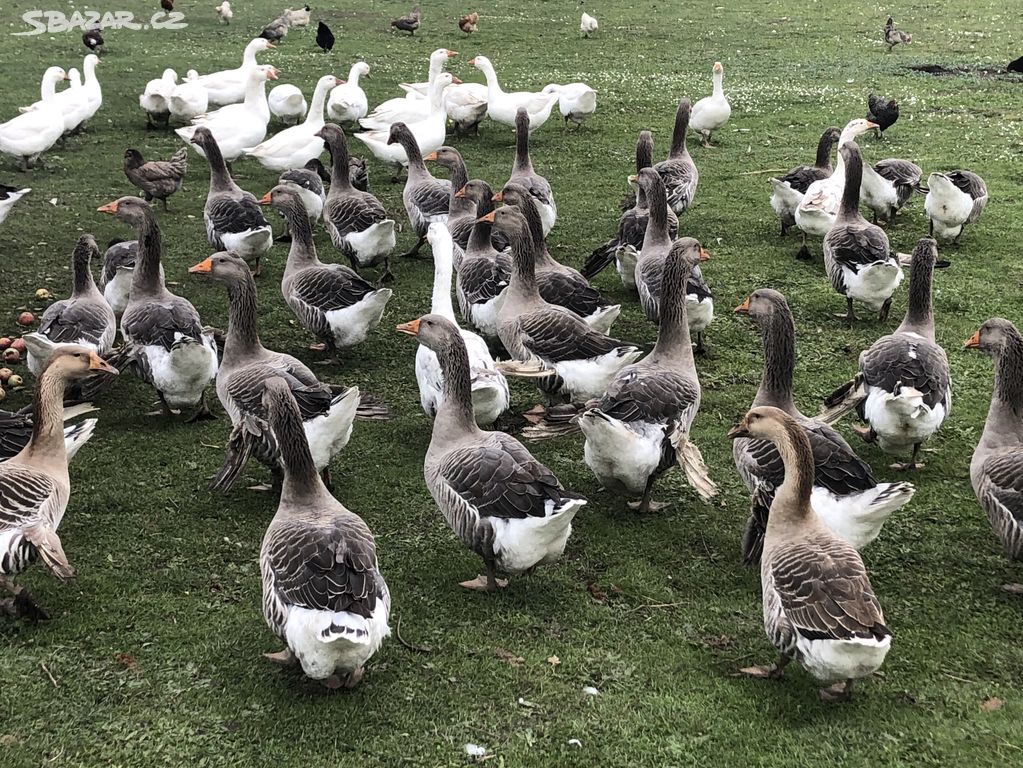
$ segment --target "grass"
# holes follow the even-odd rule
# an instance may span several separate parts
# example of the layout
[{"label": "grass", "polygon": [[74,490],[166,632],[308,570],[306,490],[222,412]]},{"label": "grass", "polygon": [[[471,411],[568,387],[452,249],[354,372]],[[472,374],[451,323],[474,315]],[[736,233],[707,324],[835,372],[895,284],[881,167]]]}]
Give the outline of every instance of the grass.
[{"label": "grass", "polygon": [[[414,344],[390,330],[428,308],[430,264],[401,262],[395,292],[381,328],[338,368],[317,369],[325,378],[357,384],[390,402],[398,417],[388,424],[361,424],[334,468],[338,496],[372,527],[404,637],[433,650],[413,653],[391,638],[356,691],[335,696],[259,657],[278,646],[260,617],[257,551],[275,502],[247,491],[213,497],[204,484],[221,459],[228,420],[194,426],[145,418],[152,394],[136,380],[124,380],[102,407],[98,433],[71,466],[73,495],[60,533],[79,578],[63,587],[37,566],[24,579],[55,616],[48,624],[1,623],[0,708],[4,766],[463,765],[465,743],[483,744],[499,766],[866,765],[1003,765],[1020,761],[1023,673],[1019,601],[998,588],[1022,573],[1005,560],[969,486],[968,465],[989,401],[992,373],[986,358],[961,352],[961,342],[991,314],[1023,321],[1020,265],[1023,96],[1018,79],[917,74],[906,65],[1000,66],[1016,56],[1018,17],[997,1],[910,0],[896,7],[855,0],[840,6],[779,0],[748,4],[605,3],[586,6],[602,23],[594,40],[578,38],[579,5],[563,2],[480,3],[480,32],[465,42],[453,23],[466,3],[426,2],[423,31],[413,39],[388,34],[386,23],[405,5],[368,0],[321,12],[339,38],[329,57],[312,47],[313,30],[293,32],[267,60],[305,90],[326,71],[344,76],[355,57],[371,63],[370,103],[392,96],[396,81],[424,78],[428,53],[441,45],[461,51],[452,69],[465,80],[478,74],[464,64],[477,51],[491,57],[507,89],[583,79],[600,91],[598,112],[584,131],[564,133],[555,120],[533,136],[534,160],[554,185],[561,218],[550,239],[554,256],[576,265],[613,231],[637,132],[650,127],[664,156],[677,98],[709,93],[711,62],[722,60],[734,114],[715,151],[689,144],[702,174],[698,195],[682,226],[713,252],[706,269],[720,315],[709,331],[710,357],[699,364],[705,399],[693,434],[722,490],[718,504],[702,505],[676,474],[659,483],[671,508],[642,520],[624,512],[622,500],[599,491],[573,439],[531,446],[569,488],[589,494],[563,561],[495,596],[465,593],[455,583],[476,573],[479,561],[455,542],[426,491],[420,470],[431,426],[420,410],[413,371]],[[884,142],[863,139],[866,158],[907,157],[927,169],[969,167],[987,179],[992,202],[935,281],[938,337],[951,357],[956,399],[952,416],[928,450],[915,497],[864,555],[896,638],[882,676],[865,683],[848,706],[820,705],[813,680],[796,668],[779,684],[734,678],[735,668],[773,656],[761,626],[759,575],[736,564],[747,498],[732,465],[726,430],[748,407],[760,373],[759,341],[751,324],[729,313],[753,288],[772,285],[788,294],[798,326],[797,399],[806,412],[854,371],[858,352],[898,324],[906,294],[898,292],[891,322],[845,326],[831,316],[845,307],[816,264],[796,263],[794,239],[778,239],[764,171],[810,161],[821,130],[862,114],[870,90],[899,98],[904,115]],[[239,2],[231,27],[218,27],[211,2],[183,7],[189,27],[179,31],[110,31],[100,75],[106,103],[87,131],[45,157],[46,167],[24,176],[5,164],[0,181],[35,188],[0,229],[2,331],[15,332],[13,319],[40,286],[67,295],[71,246],[82,231],[103,241],[129,233],[95,207],[132,190],[119,170],[126,145],[165,158],[180,144],[173,135],[146,131],[136,96],[166,66],[207,71],[237,64],[243,44],[279,10],[279,2]],[[211,324],[226,324],[225,295],[184,271],[209,253],[200,219],[208,173],[193,153],[187,184],[161,218],[168,276]],[[83,52],[78,33],[4,38],[0,66],[5,75],[3,118],[34,99],[44,66],[77,64]],[[265,344],[315,361],[278,292],[285,250],[277,247],[259,280]],[[473,175],[501,184],[511,170],[511,135],[487,123],[480,138],[457,141]],[[625,305],[616,335],[649,343],[655,333],[610,271],[596,282]],[[891,230],[893,246],[906,253],[927,228],[919,197]],[[913,45],[886,55],[878,38],[887,12],[915,35]],[[400,188],[374,163],[370,186],[402,221]],[[276,175],[243,161],[238,181],[257,195],[271,187]],[[26,2],[5,4],[4,31],[21,31]],[[860,453],[887,480],[890,458],[866,446]],[[156,3],[123,0],[100,5],[149,15]],[[516,408],[536,402],[530,387],[515,385]],[[336,257],[322,230],[316,237],[324,258]]]}]

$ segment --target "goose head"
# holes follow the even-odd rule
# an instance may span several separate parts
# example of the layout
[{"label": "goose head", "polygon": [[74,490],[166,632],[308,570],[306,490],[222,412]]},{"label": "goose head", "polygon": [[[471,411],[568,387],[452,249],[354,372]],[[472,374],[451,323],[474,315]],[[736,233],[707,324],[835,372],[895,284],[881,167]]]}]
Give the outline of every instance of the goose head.
[{"label": "goose head", "polygon": [[1011,344],[1015,346],[1023,346],[1023,340],[1015,326],[1009,321],[1002,318],[994,317],[983,323],[980,327],[964,344],[965,349],[976,349],[989,356],[995,358],[999,357],[1004,349]]},{"label": "goose head", "polygon": [[250,41],[246,47],[244,52],[246,56],[253,56],[258,53],[275,47],[270,41],[263,38],[255,38]]},{"label": "goose head", "polygon": [[747,438],[765,439],[775,443],[784,441],[793,428],[798,431],[802,429],[792,418],[779,409],[771,406],[760,406],[750,410],[742,419],[739,424],[732,428],[727,434],[730,439]]},{"label": "goose head", "polygon": [[441,166],[449,169],[464,165],[464,161],[458,150],[449,146],[443,146],[423,157],[424,161],[431,161],[436,162]]},{"label": "goose head", "polygon": [[467,198],[475,202],[480,215],[482,215],[481,207],[485,208],[488,213],[490,209],[489,204],[494,194],[492,189],[486,181],[479,179],[471,179],[462,188],[455,193],[455,197],[462,198]]},{"label": "goose head", "polygon": [[877,124],[862,118],[858,118],[849,122],[841,132],[839,140],[840,147],[850,141],[853,141],[856,137],[876,128],[878,128]]},{"label": "goose head", "polygon": [[490,72],[494,72],[494,68],[490,60],[486,56],[478,55],[468,62],[468,64],[485,73]]},{"label": "goose head", "polygon": [[415,337],[422,344],[440,356],[444,356],[447,351],[460,344],[464,345],[459,329],[449,320],[439,315],[433,314],[427,314],[417,319],[396,326],[396,331]]},{"label": "goose head", "polygon": [[927,186],[931,193],[939,197],[953,196],[958,193],[962,194],[961,190],[954,184],[949,176],[944,173],[938,172],[934,172],[928,175]]},{"label": "goose head", "polygon": [[787,311],[787,303],[783,294],[770,288],[763,288],[755,291],[751,294],[734,310],[736,314],[747,316],[759,323],[772,317],[779,312]]},{"label": "goose head", "polygon": [[114,375],[119,373],[117,369],[102,359],[91,349],[77,345],[69,345],[57,348],[53,353],[44,370],[43,374],[49,376],[56,374],[61,380],[75,380],[87,378],[99,372],[103,372]]},{"label": "goose head", "polygon": [[189,268],[188,273],[208,276],[215,281],[222,284],[228,284],[241,283],[252,279],[252,273],[246,262],[237,254],[227,251],[220,251]]},{"label": "goose head", "polygon": [[143,223],[153,219],[154,215],[150,204],[140,198],[133,196],[124,196],[98,208],[98,212],[106,213],[133,227],[137,228]]}]

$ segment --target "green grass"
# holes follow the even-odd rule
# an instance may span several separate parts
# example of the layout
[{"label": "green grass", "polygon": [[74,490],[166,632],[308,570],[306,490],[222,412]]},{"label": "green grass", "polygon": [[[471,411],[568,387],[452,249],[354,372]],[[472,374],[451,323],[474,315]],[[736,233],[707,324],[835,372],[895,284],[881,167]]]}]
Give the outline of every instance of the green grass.
[{"label": "green grass", "polygon": [[[266,58],[306,90],[326,71],[343,76],[356,56],[371,63],[370,103],[392,96],[396,81],[424,78],[428,53],[441,45],[459,50],[453,72],[478,80],[465,61],[477,52],[490,56],[507,89],[582,79],[599,90],[598,112],[584,131],[566,134],[554,120],[533,136],[533,158],[555,188],[561,218],[550,239],[554,256],[576,265],[613,231],[638,130],[652,129],[663,157],[678,97],[708,94],[711,62],[722,60],[734,114],[715,151],[689,144],[702,174],[696,202],[681,225],[714,255],[705,268],[720,315],[708,332],[712,356],[698,363],[705,396],[694,434],[722,491],[718,504],[702,505],[676,474],[660,481],[660,497],[675,502],[667,511],[639,520],[596,486],[573,439],[531,446],[569,488],[589,495],[563,561],[493,597],[457,588],[480,564],[456,543],[428,495],[420,473],[431,426],[419,408],[413,369],[414,343],[390,330],[428,308],[430,264],[404,262],[382,327],[338,368],[316,369],[324,378],[356,384],[390,402],[398,417],[388,424],[361,424],[334,468],[337,494],[372,527],[404,637],[433,651],[414,654],[392,638],[374,660],[361,689],[337,696],[259,657],[278,646],[260,616],[257,551],[275,505],[270,497],[240,490],[220,498],[204,488],[222,456],[228,420],[194,426],[145,418],[153,394],[136,380],[124,380],[101,406],[99,430],[71,467],[73,494],[60,534],[79,578],[63,587],[37,566],[23,579],[55,616],[48,624],[0,623],[0,741],[3,766],[463,765],[465,743],[484,744],[504,766],[863,765],[1006,765],[1020,761],[1023,672],[1019,600],[1000,592],[1000,584],[1023,574],[1005,560],[968,484],[968,459],[980,433],[991,387],[991,363],[961,350],[961,342],[991,314],[1023,321],[1020,268],[1023,95],[1018,79],[917,75],[908,63],[998,67],[1017,55],[1019,16],[1002,0],[912,0],[893,7],[855,0],[840,5],[772,0],[752,4],[586,3],[602,24],[596,39],[579,40],[576,2],[479,3],[480,32],[465,42],[453,23],[468,3],[426,2],[423,32],[412,39],[387,34],[387,20],[405,9],[402,3],[361,0],[323,13],[339,39],[330,57],[312,47],[313,30],[295,32]],[[810,161],[822,128],[861,115],[871,90],[899,98],[904,114],[885,142],[863,139],[866,158],[907,157],[929,170],[966,166],[987,179],[992,202],[935,281],[938,339],[950,353],[956,400],[951,418],[929,448],[914,501],[894,516],[864,556],[896,637],[882,676],[864,684],[848,706],[822,706],[813,681],[798,668],[776,685],[732,677],[738,667],[773,656],[761,626],[759,575],[736,564],[748,499],[734,471],[726,429],[747,409],[760,374],[757,332],[729,311],[759,285],[786,292],[798,326],[797,398],[806,412],[853,372],[859,351],[896,326],[906,301],[901,289],[890,322],[845,327],[831,315],[845,307],[816,264],[794,261],[795,241],[778,238],[764,171]],[[0,180],[35,188],[0,229],[2,331],[15,332],[13,319],[40,286],[66,296],[70,250],[81,231],[103,241],[129,232],[95,208],[132,190],[119,170],[126,145],[163,158],[180,145],[175,136],[146,131],[136,96],[166,66],[207,71],[237,64],[243,45],[282,5],[264,0],[238,2],[232,27],[218,27],[210,2],[180,5],[190,26],[179,32],[110,32],[100,74],[106,103],[87,131],[45,157],[46,167],[24,176],[5,163]],[[208,173],[193,153],[186,185],[161,217],[168,277],[212,325],[226,324],[226,299],[218,287],[188,277],[185,268],[209,254],[200,218]],[[0,59],[4,80],[3,119],[35,98],[44,66],[80,63],[79,33],[4,38]],[[276,247],[259,279],[264,343],[315,361],[278,292],[285,249]],[[500,185],[511,171],[511,135],[486,123],[481,138],[456,142],[474,175]],[[609,271],[597,285],[625,305],[616,335],[649,343],[655,332]],[[893,246],[906,253],[927,228],[919,197],[891,230]],[[888,56],[877,39],[889,10],[916,39]],[[400,188],[374,163],[370,186],[401,221]],[[276,175],[242,161],[238,181],[257,195],[267,191]],[[4,32],[24,29],[18,17],[36,3],[5,3]],[[861,453],[885,480],[891,459],[866,446]],[[149,15],[157,3],[124,0],[100,5]],[[537,400],[529,386],[515,385],[514,405],[521,410]],[[316,236],[323,258],[337,258],[322,230]],[[990,696],[1005,701],[996,712],[980,709]]]}]

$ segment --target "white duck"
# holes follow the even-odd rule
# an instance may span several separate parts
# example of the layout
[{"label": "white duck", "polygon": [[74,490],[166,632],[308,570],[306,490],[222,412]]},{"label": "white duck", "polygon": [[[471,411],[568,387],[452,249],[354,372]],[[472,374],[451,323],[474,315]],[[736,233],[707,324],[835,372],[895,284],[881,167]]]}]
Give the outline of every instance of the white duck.
[{"label": "white duck", "polygon": [[209,104],[216,106],[220,106],[238,103],[245,99],[247,86],[249,79],[249,72],[257,66],[256,55],[261,52],[276,47],[270,42],[262,38],[255,38],[249,42],[244,51],[242,65],[234,69],[218,71],[199,77],[199,83],[207,89]]},{"label": "white duck", "polygon": [[492,64],[486,56],[477,56],[468,62],[481,71],[486,76],[488,91],[488,102],[487,115],[494,121],[514,128],[517,109],[525,108],[529,117],[529,128],[530,132],[540,127],[549,119],[553,106],[560,98],[557,93],[514,92],[508,93],[502,90]]},{"label": "white duck", "polygon": [[56,101],[53,87],[47,88],[46,84],[53,86],[58,82],[67,78],[65,70],[59,67],[49,67],[43,77],[45,98],[38,108],[23,113],[0,125],[0,152],[20,160],[23,168],[27,170],[41,154],[51,148],[62,135],[64,126],[63,115]]},{"label": "white duck", "polygon": [[152,125],[159,124],[166,125],[170,117],[169,99],[177,83],[178,75],[174,69],[168,68],[163,71],[161,78],[151,80],[147,83],[143,92],[139,97],[139,105],[147,113],[147,124]]},{"label": "white duck", "polygon": [[[431,110],[430,89],[442,72],[444,63],[448,58],[457,55],[456,52],[445,49],[436,49],[430,58],[429,80],[423,93],[419,91],[420,84],[402,86],[406,91],[406,97],[393,98],[381,103],[368,115],[359,120],[360,125],[365,129],[385,131],[396,122],[413,123],[428,117]],[[453,78],[452,83],[457,81]]]},{"label": "white duck", "polygon": [[315,134],[324,126],[324,107],[329,91],[342,81],[332,75],[325,75],[318,80],[312,100],[312,104],[304,122],[280,132],[256,146],[244,150],[245,154],[254,158],[262,165],[270,170],[281,171],[303,167],[309,161],[320,156],[324,149],[324,140]]},{"label": "white duck", "polygon": [[711,96],[702,98],[693,105],[690,120],[690,128],[697,132],[701,135],[704,147],[708,148],[712,147],[710,140],[713,132],[722,129],[727,122],[731,113],[731,108],[723,90],[723,68],[721,62],[715,62],[713,66],[713,91]]},{"label": "white duck", "polygon": [[342,123],[353,123],[366,116],[368,109],[368,98],[359,83],[360,77],[369,77],[370,66],[364,62],[360,61],[351,66],[347,81],[340,81],[338,85],[331,90],[327,104],[327,111],[330,119]]},{"label": "white duck", "polygon": [[272,115],[278,118],[287,125],[295,125],[307,115],[308,105],[306,100],[300,89],[292,84],[282,84],[272,88],[267,98],[269,108]]},{"label": "white duck", "polygon": [[596,91],[584,83],[578,82],[563,85],[555,84],[549,84],[542,90],[543,94],[557,93],[559,97],[559,110],[564,119],[566,127],[570,121],[580,127],[596,109]]},{"label": "white duck", "polygon": [[199,82],[199,74],[193,69],[188,71],[184,81],[174,86],[168,101],[168,106],[172,117],[186,123],[207,111],[209,104],[207,91]]}]

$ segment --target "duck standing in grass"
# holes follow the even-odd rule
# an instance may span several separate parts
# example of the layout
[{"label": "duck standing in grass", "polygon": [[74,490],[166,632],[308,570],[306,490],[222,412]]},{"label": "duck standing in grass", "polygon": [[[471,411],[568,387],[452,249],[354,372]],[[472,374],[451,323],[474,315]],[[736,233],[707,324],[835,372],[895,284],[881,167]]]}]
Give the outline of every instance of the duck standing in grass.
[{"label": "duck standing in grass", "polygon": [[770,406],[753,408],[729,434],[730,439],[751,438],[773,442],[784,464],[784,479],[771,504],[761,564],[764,627],[767,635],[780,654],[777,664],[744,668],[741,673],[752,677],[779,679],[790,660],[797,660],[812,676],[823,682],[840,681],[819,691],[822,701],[839,701],[851,698],[854,680],[870,676],[881,667],[890,648],[892,633],[888,628],[863,563],[856,549],[825,526],[814,513],[810,503],[813,486],[813,452],[803,428],[790,416]]}]

